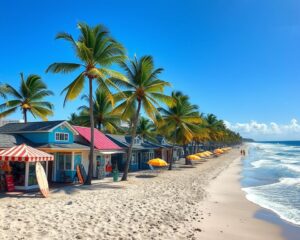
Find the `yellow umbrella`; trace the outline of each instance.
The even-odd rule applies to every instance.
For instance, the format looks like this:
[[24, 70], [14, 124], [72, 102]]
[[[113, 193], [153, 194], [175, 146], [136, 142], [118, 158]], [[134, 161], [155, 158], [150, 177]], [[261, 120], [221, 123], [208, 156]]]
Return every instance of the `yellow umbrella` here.
[[207, 157], [208, 155], [204, 153], [206, 152], [201, 152], [203, 153], [198, 153], [197, 156], [202, 157]]
[[203, 156], [203, 153], [195, 153], [197, 154], [193, 154], [200, 157]]
[[206, 151], [202, 153], [204, 154], [204, 155], [208, 157], [212, 154]]
[[168, 166], [168, 164], [165, 160], [158, 158], [154, 158], [156, 159], [152, 159], [147, 162], [149, 165], [156, 167], [163, 167]]
[[217, 149], [213, 152], [216, 154], [222, 154], [224, 152], [220, 149]]
[[201, 160], [201, 158], [199, 156], [195, 155], [190, 155], [186, 157], [188, 158], [186, 159], [193, 160]]

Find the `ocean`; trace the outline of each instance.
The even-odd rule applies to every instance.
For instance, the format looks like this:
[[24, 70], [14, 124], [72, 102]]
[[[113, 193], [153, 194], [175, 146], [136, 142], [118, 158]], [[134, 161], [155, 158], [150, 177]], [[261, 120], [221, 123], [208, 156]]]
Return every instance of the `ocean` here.
[[269, 142], [249, 143], [248, 155], [244, 158], [243, 163], [242, 178], [241, 182], [243, 191], [245, 191], [247, 199], [261, 206], [274, 212], [282, 219], [296, 225], [300, 226], [300, 141], [286, 141], [284, 142]]

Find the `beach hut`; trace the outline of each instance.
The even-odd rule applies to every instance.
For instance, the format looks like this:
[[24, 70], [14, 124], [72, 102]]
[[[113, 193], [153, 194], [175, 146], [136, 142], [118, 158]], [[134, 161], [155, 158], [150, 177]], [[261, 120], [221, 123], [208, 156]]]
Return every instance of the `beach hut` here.
[[5, 176], [6, 181], [8, 187], [12, 187], [12, 183], [16, 190], [25, 190], [34, 189], [38, 188], [35, 172], [35, 166], [36, 162], [41, 162], [46, 172], [48, 171], [46, 161], [54, 161], [54, 156], [26, 145], [27, 144], [23, 144], [1, 151], [0, 154], [1, 170]]

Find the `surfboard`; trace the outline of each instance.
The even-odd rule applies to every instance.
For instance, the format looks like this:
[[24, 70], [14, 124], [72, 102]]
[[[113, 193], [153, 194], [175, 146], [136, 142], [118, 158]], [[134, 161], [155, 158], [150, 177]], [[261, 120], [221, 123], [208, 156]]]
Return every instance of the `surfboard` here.
[[82, 184], [84, 183], [84, 179], [83, 178], [80, 170], [80, 166], [78, 164], [76, 167], [76, 171], [78, 178], [78, 179], [81, 185]]
[[87, 175], [84, 167], [81, 163], [79, 166], [80, 168], [80, 172], [84, 182], [86, 181], [87, 177]]
[[45, 198], [49, 196], [49, 187], [47, 177], [44, 169], [40, 162], [36, 162], [36, 176], [39, 187], [42, 194]]

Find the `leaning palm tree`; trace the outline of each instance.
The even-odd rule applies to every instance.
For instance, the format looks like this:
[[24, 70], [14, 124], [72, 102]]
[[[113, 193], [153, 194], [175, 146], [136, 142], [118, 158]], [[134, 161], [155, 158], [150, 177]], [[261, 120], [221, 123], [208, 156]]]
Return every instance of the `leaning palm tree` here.
[[[123, 130], [120, 126], [120, 114], [112, 114], [113, 107], [112, 102], [108, 94], [102, 88], [98, 88], [95, 94], [93, 102], [93, 106], [94, 124], [99, 130], [104, 132], [113, 134], [123, 132]], [[78, 110], [81, 110], [80, 114], [77, 119], [80, 120], [86, 125], [90, 126], [90, 119], [89, 115], [90, 109], [88, 105], [83, 105], [78, 108]], [[87, 104], [89, 102], [89, 98], [86, 94], [82, 98], [82, 100], [87, 100]]]
[[91, 27], [84, 23], [79, 23], [78, 26], [80, 33], [77, 42], [69, 33], [58, 33], [55, 39], [63, 39], [69, 42], [72, 46], [79, 61], [78, 63], [52, 63], [45, 72], [62, 73], [69, 73], [79, 69], [80, 71], [79, 75], [62, 91], [66, 93], [64, 104], [69, 100], [75, 100], [84, 89], [85, 80], [88, 80], [89, 92], [88, 94], [90, 110], [89, 114], [90, 118], [91, 134], [91, 139], [89, 159], [88, 176], [85, 183], [89, 185], [91, 184], [93, 169], [94, 145], [94, 126], [93, 105], [93, 85], [94, 79], [100, 88], [101, 87], [110, 95], [109, 85], [118, 88], [121, 83], [127, 79], [119, 72], [109, 69], [112, 64], [122, 62], [125, 58], [123, 46], [112, 38], [107, 30], [102, 25], [98, 25], [94, 27]]
[[0, 91], [5, 98], [10, 97], [10, 100], [8, 100], [4, 103], [0, 105], [0, 110], [2, 111], [0, 114], [0, 118], [5, 117], [15, 112], [19, 109], [22, 111], [23, 117], [24, 122], [27, 123], [27, 114], [28, 112], [32, 114], [35, 119], [37, 117], [47, 121], [47, 117], [53, 115], [53, 104], [47, 101], [43, 101], [45, 97], [53, 95], [52, 91], [48, 90], [46, 84], [42, 80], [40, 76], [32, 74], [25, 79], [23, 73], [20, 74], [21, 85], [19, 90], [8, 84], [1, 84]]
[[125, 164], [124, 173], [122, 177], [123, 181], [127, 180], [129, 166], [132, 156], [133, 141], [136, 135], [137, 127], [140, 113], [142, 108], [145, 112], [145, 114], [155, 121], [155, 117], [158, 113], [157, 108], [160, 102], [171, 104], [173, 99], [163, 93], [165, 87], [171, 85], [167, 82], [159, 79], [159, 74], [164, 70], [160, 68], [155, 69], [153, 59], [151, 56], [143, 56], [138, 60], [136, 57], [127, 64], [125, 62], [122, 66], [127, 74], [128, 82], [125, 87], [128, 88], [121, 93], [115, 95], [115, 98], [121, 102], [114, 110], [115, 113], [120, 113], [123, 120], [128, 120], [132, 119], [131, 130], [131, 142], [128, 151], [128, 157]]
[[[161, 115], [162, 120], [159, 125], [159, 132], [165, 136], [173, 143], [172, 154], [173, 157], [174, 148], [175, 144], [183, 145], [185, 152], [186, 157], [186, 145], [191, 142], [195, 134], [199, 133], [200, 131], [199, 125], [202, 121], [198, 111], [198, 106], [190, 104], [188, 96], [185, 95], [180, 92], [172, 92], [171, 96], [174, 100], [175, 104], [167, 109], [159, 108]], [[173, 159], [170, 160], [169, 170], [172, 170]]]

